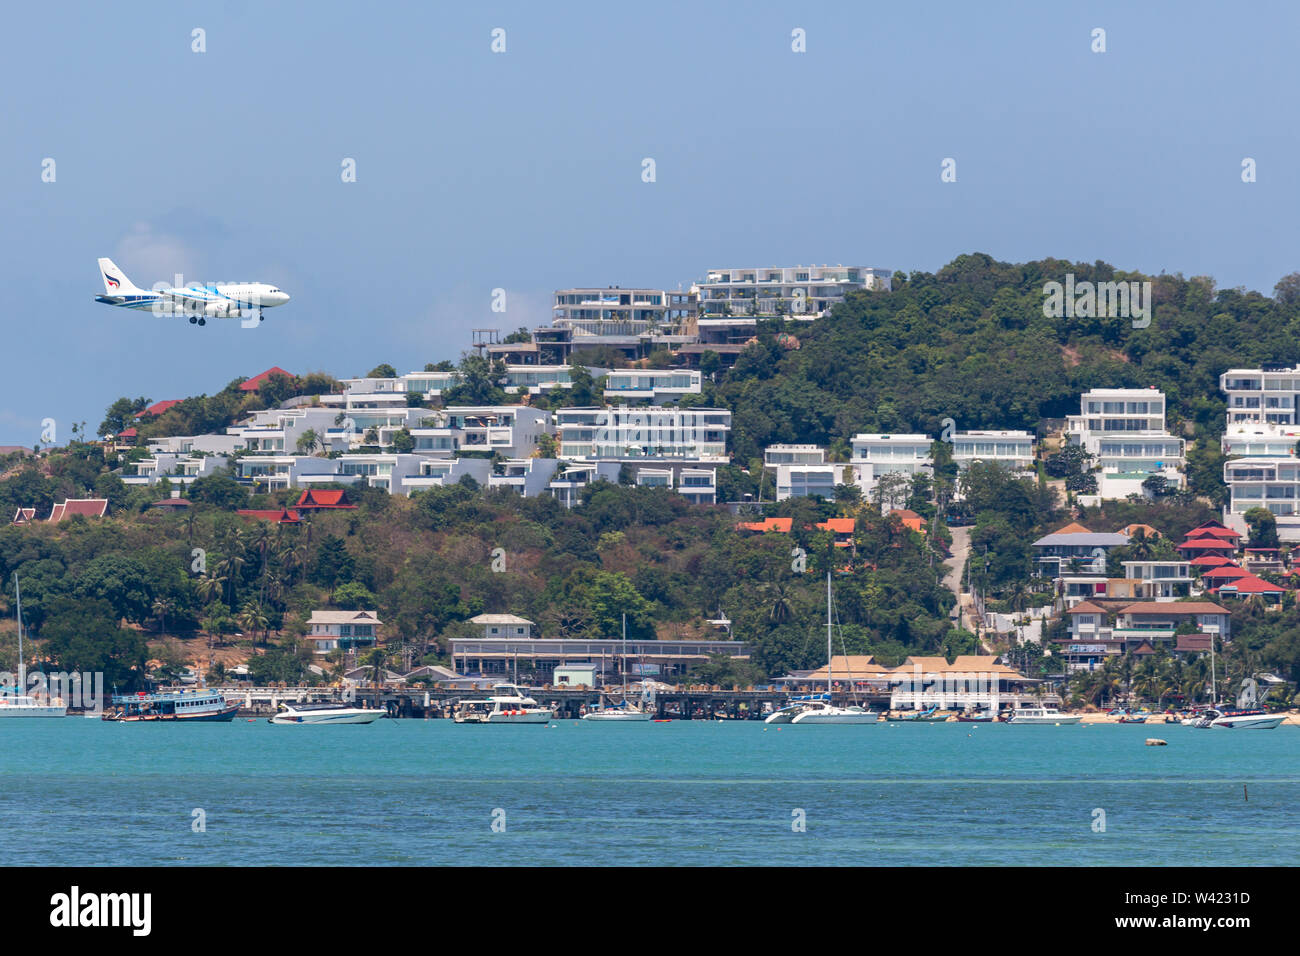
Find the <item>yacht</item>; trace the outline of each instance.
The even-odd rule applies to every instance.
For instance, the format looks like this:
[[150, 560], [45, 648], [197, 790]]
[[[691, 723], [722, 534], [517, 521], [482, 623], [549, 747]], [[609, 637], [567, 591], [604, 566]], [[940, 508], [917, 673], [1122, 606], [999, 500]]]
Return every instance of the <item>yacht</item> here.
[[765, 718], [764, 723], [769, 724], [789, 724], [807, 705], [830, 700], [829, 694], [810, 694], [792, 697], [786, 705], [774, 711]]
[[27, 683], [23, 644], [23, 625], [20, 593], [17, 572], [14, 572], [14, 579], [18, 633], [18, 678], [16, 686], [12, 688], [0, 688], [0, 718], [65, 717], [67, 712], [66, 704], [59, 698], [43, 698], [39, 700], [25, 693]]
[[583, 714], [581, 719], [591, 721], [622, 722], [649, 722], [652, 718], [651, 714], [627, 700], [628, 690], [626, 680], [627, 654], [626, 617], [625, 613], [622, 617], [623, 656], [624, 683], [623, 688], [623, 699], [617, 704], [607, 704]]
[[[816, 724], [871, 724], [879, 721], [879, 714], [869, 708], [856, 705], [837, 707], [832, 702], [833, 684], [832, 615], [833, 601], [830, 570], [827, 574], [827, 653], [828, 663], [827, 692], [797, 704], [794, 702], [766, 718], [765, 723], [789, 723], [793, 725]], [[788, 721], [783, 717], [788, 711], [789, 715]]]
[[1082, 719], [1082, 715], [1074, 714], [1063, 714], [1054, 706], [1046, 704], [1016, 707], [1007, 722], [1011, 724], [1048, 724], [1052, 725], [1067, 724], [1079, 724]]
[[339, 703], [321, 703], [317, 704], [295, 703], [284, 703], [280, 712], [268, 719], [270, 724], [369, 724], [388, 715], [385, 709], [378, 708], [361, 708]]
[[461, 701], [454, 716], [455, 723], [487, 723], [548, 724], [553, 716], [552, 711], [539, 705], [536, 700], [526, 695], [517, 685], [503, 683], [494, 686], [492, 695], [482, 699]]
[[1285, 718], [1285, 714], [1269, 712], [1261, 707], [1257, 682], [1252, 678], [1246, 678], [1242, 683], [1236, 709], [1226, 709], [1215, 706], [1210, 708], [1202, 718], [1192, 725], [1198, 727], [1213, 727], [1229, 729], [1272, 729], [1278, 727]]

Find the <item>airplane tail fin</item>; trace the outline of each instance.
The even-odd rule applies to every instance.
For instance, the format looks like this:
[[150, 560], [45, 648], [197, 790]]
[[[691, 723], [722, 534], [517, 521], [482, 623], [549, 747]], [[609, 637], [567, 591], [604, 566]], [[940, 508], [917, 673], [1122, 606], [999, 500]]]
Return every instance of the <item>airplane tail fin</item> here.
[[119, 295], [129, 292], [141, 292], [109, 258], [99, 258], [98, 263], [105, 285], [106, 293], [110, 295]]

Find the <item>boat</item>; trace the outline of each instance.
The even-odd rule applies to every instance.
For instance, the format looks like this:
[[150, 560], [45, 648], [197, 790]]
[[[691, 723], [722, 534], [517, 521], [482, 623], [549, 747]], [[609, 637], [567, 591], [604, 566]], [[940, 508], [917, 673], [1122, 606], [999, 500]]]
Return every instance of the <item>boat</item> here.
[[[879, 720], [879, 714], [869, 708], [854, 704], [844, 707], [833, 705], [831, 697], [833, 690], [833, 626], [832, 619], [833, 599], [830, 570], [826, 575], [827, 592], [827, 691], [823, 699], [808, 700], [800, 706], [797, 712], [792, 713], [788, 722], [793, 725], [832, 724], [873, 724]], [[775, 723], [784, 722], [771, 720], [774, 714], [769, 716], [766, 722]]]
[[1285, 718], [1285, 714], [1269, 712], [1262, 707], [1257, 684], [1253, 678], [1246, 678], [1242, 683], [1236, 708], [1230, 709], [1211, 707], [1202, 718], [1193, 725], [1200, 728], [1247, 729], [1272, 729], [1281, 725]]
[[638, 707], [627, 700], [628, 689], [626, 679], [627, 657], [626, 614], [622, 615], [623, 661], [622, 665], [624, 680], [622, 692], [623, 698], [618, 704], [606, 704], [583, 714], [580, 719], [590, 721], [619, 722], [648, 722], [653, 718], [649, 712]]
[[35, 697], [26, 693], [27, 679], [23, 645], [23, 624], [18, 576], [16, 570], [13, 576], [14, 580], [18, 634], [18, 679], [15, 687], [0, 689], [0, 718], [24, 718], [65, 717], [67, 711], [66, 704], [59, 698], [43, 698], [39, 700]]
[[939, 713], [937, 705], [933, 705], [924, 710], [907, 713], [900, 712], [896, 715], [890, 715], [886, 719], [893, 722], [946, 722], [949, 718], [948, 713]]
[[539, 705], [536, 700], [526, 695], [516, 684], [494, 684], [492, 695], [486, 698], [460, 701], [454, 716], [455, 723], [481, 723], [548, 724], [553, 716], [552, 711]]
[[1148, 715], [1140, 713], [1124, 713], [1119, 718], [1117, 722], [1123, 724], [1143, 724], [1147, 721]]
[[1077, 724], [1081, 722], [1083, 715], [1073, 714], [1063, 714], [1054, 706], [1046, 704], [1016, 707], [1007, 722], [1011, 724]]
[[123, 722], [153, 721], [212, 722], [230, 722], [239, 710], [239, 701], [229, 701], [217, 691], [204, 688], [195, 690], [166, 690], [154, 692], [140, 692], [134, 695], [114, 695], [111, 699], [111, 707], [103, 714], [103, 720]]
[[387, 711], [380, 708], [361, 708], [342, 703], [282, 703], [280, 712], [267, 719], [270, 724], [368, 724], [387, 716]]
[[808, 704], [830, 700], [830, 694], [809, 694], [792, 697], [787, 703], [764, 718], [764, 722], [768, 724], [788, 724]]
[[976, 711], [959, 714], [956, 719], [960, 722], [995, 722], [995, 715], [990, 711], [985, 710], [983, 711]]

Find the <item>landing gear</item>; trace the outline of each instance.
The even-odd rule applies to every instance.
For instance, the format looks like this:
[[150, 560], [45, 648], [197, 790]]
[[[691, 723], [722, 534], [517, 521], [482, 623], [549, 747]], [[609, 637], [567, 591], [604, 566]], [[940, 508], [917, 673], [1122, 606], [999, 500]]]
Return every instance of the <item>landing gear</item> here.
[[196, 316], [190, 316], [189, 319], [190, 324], [195, 324], [199, 321], [198, 320]]
[[206, 319], [202, 317], [197, 319], [197, 323], [200, 327], [206, 325]]

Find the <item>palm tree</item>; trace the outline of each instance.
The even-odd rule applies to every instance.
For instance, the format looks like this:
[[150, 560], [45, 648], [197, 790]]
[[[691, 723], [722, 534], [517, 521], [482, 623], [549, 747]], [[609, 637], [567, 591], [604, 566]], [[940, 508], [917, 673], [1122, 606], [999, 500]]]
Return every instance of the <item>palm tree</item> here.
[[171, 599], [160, 596], [153, 601], [152, 610], [159, 622], [159, 635], [162, 636], [165, 632], [165, 619], [168, 612], [174, 609], [174, 603]]
[[373, 668], [373, 681], [377, 687], [382, 683], [382, 674], [386, 660], [386, 653], [381, 649], [377, 647], [370, 651], [363, 662], [363, 666], [368, 666]]
[[[262, 606], [251, 600], [246, 602], [237, 616], [236, 621], [241, 628], [252, 635], [255, 644], [257, 630], [265, 630], [269, 628], [269, 620]], [[263, 637], [269, 637], [269, 632], [265, 632]]]

